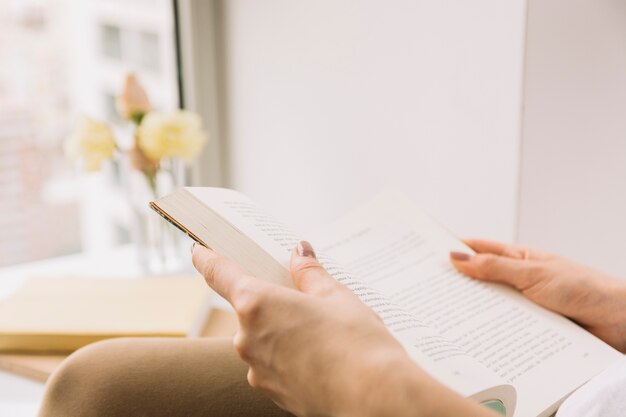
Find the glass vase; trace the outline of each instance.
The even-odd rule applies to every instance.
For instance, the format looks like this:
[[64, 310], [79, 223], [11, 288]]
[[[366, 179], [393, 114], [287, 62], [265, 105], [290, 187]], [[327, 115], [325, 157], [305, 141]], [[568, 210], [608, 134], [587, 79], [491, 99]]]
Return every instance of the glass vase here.
[[187, 267], [189, 262], [188, 249], [183, 249], [188, 243], [185, 235], [166, 221], [149, 207], [150, 201], [170, 193], [183, 186], [185, 182], [185, 169], [181, 161], [171, 160], [163, 160], [154, 176], [149, 176], [136, 169], [130, 169], [128, 192], [132, 215], [130, 233], [131, 239], [138, 257], [138, 262], [146, 274], [161, 275], [179, 272]]

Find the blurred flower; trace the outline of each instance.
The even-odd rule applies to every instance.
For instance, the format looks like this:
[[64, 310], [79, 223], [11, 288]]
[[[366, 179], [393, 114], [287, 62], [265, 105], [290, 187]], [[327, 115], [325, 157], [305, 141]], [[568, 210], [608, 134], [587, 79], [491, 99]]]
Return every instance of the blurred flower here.
[[84, 165], [85, 169], [89, 171], [95, 171], [100, 169], [103, 160], [110, 160], [117, 146], [111, 131], [107, 125], [95, 121], [83, 115], [76, 131], [67, 138], [64, 143], [64, 150], [66, 155], [72, 159], [81, 161]]
[[131, 73], [126, 75], [122, 92], [117, 98], [117, 107], [119, 114], [125, 119], [133, 120], [136, 124], [139, 124], [144, 115], [150, 111], [151, 107], [147, 94], [135, 75]]
[[138, 147], [148, 158], [154, 161], [158, 161], [163, 158], [174, 157], [179, 157], [189, 163], [199, 152], [207, 139], [206, 133], [202, 128], [201, 118], [196, 114], [188, 111], [179, 111], [167, 114], [155, 112], [148, 113], [143, 119], [137, 131]]
[[155, 161], [146, 157], [144, 153], [135, 145], [128, 153], [132, 167], [142, 172], [147, 175], [155, 175], [159, 168], [159, 161]]

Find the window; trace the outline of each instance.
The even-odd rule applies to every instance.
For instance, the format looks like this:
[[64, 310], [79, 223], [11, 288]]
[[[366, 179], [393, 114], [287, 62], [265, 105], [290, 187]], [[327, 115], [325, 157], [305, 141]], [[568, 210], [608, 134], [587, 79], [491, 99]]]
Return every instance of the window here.
[[138, 34], [139, 38], [139, 49], [140, 65], [147, 70], [159, 71], [160, 67], [160, 54], [161, 50], [159, 44], [159, 38], [157, 34], [146, 32], [141, 32]]
[[124, 196], [118, 165], [111, 165], [97, 174], [80, 173], [66, 158], [63, 152], [63, 141], [74, 127], [80, 113], [120, 126], [116, 134], [125, 134], [115, 107], [116, 96], [128, 71], [137, 74], [151, 96], [152, 106], [157, 109], [169, 110], [178, 107], [174, 38], [174, 25], [171, 0], [154, 0], [147, 5], [146, 0], [92, 0], [88, 2], [73, 0], [13, 0], [0, 2], [0, 229], [0, 266], [88, 250], [103, 250], [128, 241], [130, 225], [119, 206], [121, 198], [105, 199], [102, 195]]
[[0, 265], [4, 265], [51, 256], [74, 252], [80, 249], [80, 228], [76, 220], [79, 208], [76, 199], [64, 199], [54, 190], [56, 182], [71, 177], [71, 169], [64, 164], [60, 140], [66, 132], [70, 109], [67, 70], [67, 51], [62, 47], [65, 42], [64, 17], [50, 11], [43, 2], [1, 2], [0, 7], [0, 69], [0, 214]]
[[102, 97], [104, 102], [104, 113], [107, 120], [113, 123], [123, 123], [118, 113], [116, 103], [116, 95], [111, 92], [104, 92]]
[[102, 52], [104, 56], [115, 59], [122, 59], [122, 51], [120, 29], [121, 28], [111, 25], [106, 24], [101, 26], [101, 38]]

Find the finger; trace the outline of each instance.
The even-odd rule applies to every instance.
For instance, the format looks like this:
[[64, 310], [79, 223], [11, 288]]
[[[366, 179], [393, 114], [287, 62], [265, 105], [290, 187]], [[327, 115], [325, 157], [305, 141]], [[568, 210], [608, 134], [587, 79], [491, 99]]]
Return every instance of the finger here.
[[252, 365], [249, 369], [247, 375], [247, 380], [250, 386], [266, 395], [276, 403], [281, 409], [286, 409], [286, 398], [282, 394], [285, 388], [281, 389], [281, 384], [273, 372], [266, 369]]
[[250, 285], [252, 277], [246, 274], [233, 262], [211, 250], [201, 245], [194, 245], [192, 249], [192, 262], [197, 271], [203, 275], [208, 285], [220, 295], [232, 304], [233, 302], [233, 296], [236, 289], [246, 285]]
[[524, 254], [521, 248], [508, 244], [494, 241], [478, 239], [467, 239], [463, 241], [478, 253], [490, 253], [501, 256], [505, 256], [520, 259], [524, 259]]
[[328, 273], [319, 262], [313, 249], [310, 243], [306, 241], [300, 241], [292, 253], [290, 265], [290, 269], [292, 277], [296, 286], [300, 291], [311, 294], [320, 295], [326, 294], [336, 287], [336, 281]]
[[522, 246], [487, 240], [479, 239], [465, 239], [464, 241], [468, 246], [478, 253], [490, 253], [501, 256], [505, 256], [517, 259], [546, 259], [549, 254], [533, 249], [527, 248]]
[[520, 290], [524, 290], [534, 284], [538, 278], [534, 261], [513, 258], [505, 256], [501, 256], [490, 253], [481, 253], [473, 255], [455, 252], [451, 252], [450, 259], [453, 265], [461, 272], [469, 276], [483, 281], [503, 283], [510, 285]]
[[236, 352], [242, 360], [249, 364], [254, 364], [255, 362], [253, 354], [254, 354], [254, 350], [251, 349], [251, 344], [243, 330], [239, 329], [236, 333], [233, 338], [233, 345]]

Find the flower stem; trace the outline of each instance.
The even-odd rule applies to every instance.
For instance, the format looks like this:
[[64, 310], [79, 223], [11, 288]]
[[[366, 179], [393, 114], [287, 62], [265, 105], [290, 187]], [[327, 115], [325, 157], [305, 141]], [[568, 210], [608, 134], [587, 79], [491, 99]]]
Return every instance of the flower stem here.
[[149, 171], [151, 172], [142, 171], [148, 183], [148, 185], [151, 191], [152, 195], [155, 199], [158, 198], [157, 192], [156, 175], [156, 171]]

